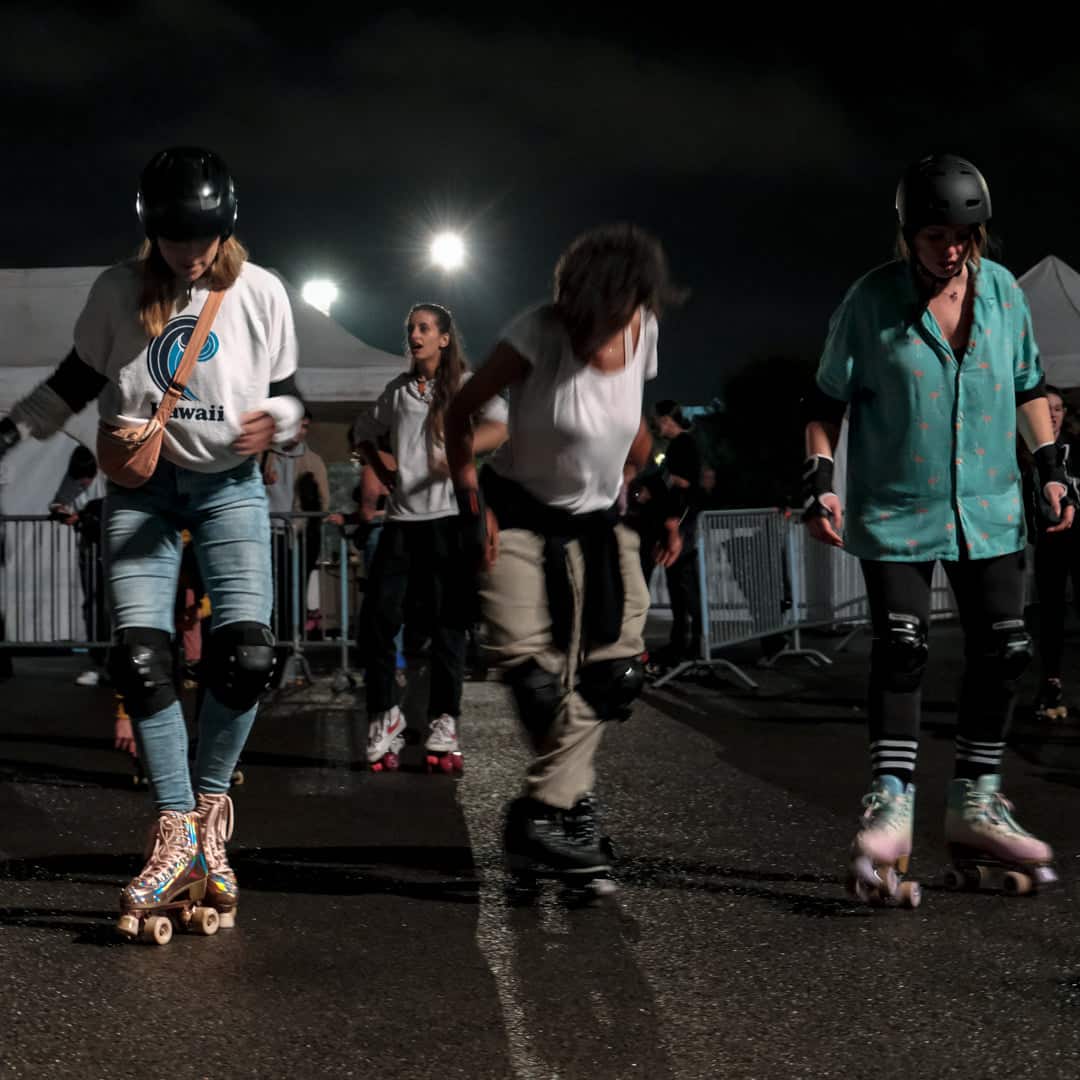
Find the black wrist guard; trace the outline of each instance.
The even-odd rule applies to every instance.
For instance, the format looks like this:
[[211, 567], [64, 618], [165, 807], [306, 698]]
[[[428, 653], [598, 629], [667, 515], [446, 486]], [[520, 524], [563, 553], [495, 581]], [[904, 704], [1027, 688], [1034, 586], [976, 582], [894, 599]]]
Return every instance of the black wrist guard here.
[[21, 436], [14, 422], [9, 417], [4, 417], [0, 422], [0, 458], [20, 441]]
[[802, 478], [803, 522], [816, 517], [831, 517], [831, 512], [821, 501], [821, 496], [834, 493], [834, 461], [821, 455], [815, 455], [806, 459]]
[[1036, 513], [1041, 525], [1054, 525], [1060, 522], [1060, 515], [1055, 515], [1045, 492], [1046, 484], [1055, 483], [1061, 484], [1064, 489], [1061, 504], [1062, 508], [1066, 505], [1069, 491], [1068, 479], [1064, 463], [1065, 455], [1064, 448], [1056, 443], [1043, 445], [1032, 453], [1037, 472]]

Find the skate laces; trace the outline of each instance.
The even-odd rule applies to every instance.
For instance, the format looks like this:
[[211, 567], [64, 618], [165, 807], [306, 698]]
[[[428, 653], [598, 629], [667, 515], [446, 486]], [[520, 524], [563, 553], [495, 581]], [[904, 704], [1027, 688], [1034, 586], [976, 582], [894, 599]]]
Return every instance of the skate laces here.
[[907, 793], [893, 795], [879, 790], [873, 790], [862, 797], [862, 804], [865, 808], [862, 818], [865, 828], [876, 828], [895, 827], [904, 821], [908, 810], [908, 797]]
[[231, 839], [234, 827], [234, 810], [231, 798], [226, 795], [216, 797], [200, 795], [199, 799], [205, 809], [203, 824], [203, 846], [211, 866], [216, 868], [227, 864], [225, 844]]
[[454, 718], [447, 714], [443, 714], [438, 717], [431, 720], [430, 725], [430, 732], [431, 736], [446, 740], [451, 742], [456, 736]]
[[998, 792], [991, 793], [981, 792], [971, 787], [965, 797], [965, 816], [984, 820], [994, 826], [1007, 829], [1019, 834], [1027, 835], [1012, 815], [1014, 807], [1010, 800]]
[[592, 795], [585, 795], [573, 807], [564, 813], [565, 832], [568, 839], [575, 843], [585, 846], [596, 846], [599, 841], [599, 832], [596, 819], [597, 801]]
[[188, 842], [188, 823], [185, 815], [176, 812], [163, 814], [159, 820], [156, 830], [156, 838], [151, 856], [139, 876], [139, 880], [148, 884], [158, 885], [172, 877], [175, 871], [177, 862]]

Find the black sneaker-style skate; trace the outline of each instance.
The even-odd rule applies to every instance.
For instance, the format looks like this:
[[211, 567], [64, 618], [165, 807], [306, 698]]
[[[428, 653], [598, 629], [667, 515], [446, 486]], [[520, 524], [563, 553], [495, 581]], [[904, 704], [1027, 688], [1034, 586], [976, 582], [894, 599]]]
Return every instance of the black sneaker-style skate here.
[[[587, 792], [563, 815], [564, 830], [568, 840], [586, 850], [599, 850], [607, 859], [610, 867], [616, 860], [616, 853], [610, 837], [602, 832], [599, 819], [601, 807], [598, 798], [591, 792]], [[617, 887], [609, 868], [588, 878], [585, 887], [586, 892], [594, 896], [609, 895], [615, 892]], [[581, 885], [580, 881], [576, 879], [571, 884]]]
[[[611, 857], [598, 843], [594, 823], [590, 828], [588, 812], [579, 816], [569, 832], [566, 825], [567, 812], [529, 797], [522, 797], [511, 803], [507, 815], [504, 837], [506, 861], [517, 888], [535, 892], [539, 878], [557, 878], [572, 890], [601, 895], [611, 891], [610, 884]], [[606, 882], [608, 887], [594, 886], [594, 882]]]

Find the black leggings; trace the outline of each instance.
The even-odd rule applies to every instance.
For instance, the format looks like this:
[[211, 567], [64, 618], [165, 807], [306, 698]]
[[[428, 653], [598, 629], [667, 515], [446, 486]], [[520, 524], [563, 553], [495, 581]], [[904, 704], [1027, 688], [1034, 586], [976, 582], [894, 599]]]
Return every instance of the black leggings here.
[[[958, 775], [972, 775], [997, 771], [992, 759], [1000, 760], [1015, 698], [1016, 672], [1002, 659], [1003, 635], [1022, 629], [1024, 580], [1022, 551], [994, 558], [941, 563], [954, 592], [965, 640], [965, 662], [958, 700]], [[928, 629], [933, 562], [888, 562], [863, 560], [861, 564], [867, 588], [874, 634], [869, 691], [869, 727], [876, 772], [896, 771], [880, 766], [889, 759], [888, 751], [875, 751], [875, 747], [909, 748], [912, 769], [921, 720], [921, 671], [912, 674], [912, 688], [898, 689], [889, 651], [890, 624], [898, 616], [912, 616]]]
[[369, 717], [388, 710], [395, 704], [396, 637], [403, 624], [406, 594], [411, 592], [422, 599], [431, 632], [429, 718], [445, 714], [459, 718], [466, 647], [466, 632], [475, 597], [475, 574], [465, 565], [461, 552], [461, 534], [457, 516], [415, 522], [388, 521], [383, 529], [367, 581], [360, 618], [364, 654], [366, 700]]
[[1041, 534], [1036, 544], [1034, 561], [1038, 598], [1040, 664], [1043, 678], [1060, 678], [1062, 674], [1062, 660], [1064, 648], [1064, 624], [1066, 612], [1066, 587], [1071, 576], [1074, 602], [1080, 601], [1080, 540], [1071, 529], [1059, 534]]

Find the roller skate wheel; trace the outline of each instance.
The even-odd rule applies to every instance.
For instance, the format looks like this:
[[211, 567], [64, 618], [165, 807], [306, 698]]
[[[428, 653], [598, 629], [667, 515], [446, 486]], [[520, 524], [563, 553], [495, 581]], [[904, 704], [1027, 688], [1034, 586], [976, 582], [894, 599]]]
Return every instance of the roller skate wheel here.
[[245, 781], [245, 776], [243, 771], [237, 768], [233, 773], [231, 779], [231, 786], [242, 786]]
[[192, 912], [191, 927], [195, 932], [205, 936], [212, 936], [218, 932], [220, 925], [219, 913], [213, 907], [198, 907]]
[[169, 918], [165, 916], [150, 916], [146, 920], [141, 931], [141, 935], [144, 941], [161, 946], [168, 944], [173, 936], [172, 924]]
[[234, 909], [227, 911], [218, 911], [219, 929], [231, 929], [235, 927], [236, 921], [236, 911]]
[[129, 914], [125, 914], [120, 917], [117, 923], [117, 931], [121, 934], [131, 939], [137, 938], [139, 934], [139, 921], [136, 916]]
[[387, 771], [397, 771], [399, 768], [399, 759], [396, 753], [387, 753], [382, 760]]
[[382, 760], [370, 763], [370, 768], [372, 772], [377, 773], [384, 771], [384, 765]]
[[852, 877], [849, 881], [849, 890], [856, 899], [863, 903], [873, 903], [877, 895], [877, 887], [869, 885], [859, 877]]
[[895, 899], [899, 893], [900, 887], [900, 879], [896, 869], [892, 866], [884, 866], [877, 871], [882, 883], [880, 891], [884, 897]]
[[590, 894], [598, 898], [614, 895], [617, 891], [617, 884], [610, 878], [597, 878], [592, 880], [588, 883], [587, 890]]
[[911, 882], [905, 881], [900, 885], [898, 894], [899, 900], [902, 906], [912, 909], [919, 907], [922, 898], [921, 893], [921, 885], [917, 882]]
[[428, 774], [432, 774], [440, 764], [439, 758], [433, 754], [428, 754], [426, 758], [426, 765]]
[[455, 773], [463, 773], [464, 763], [462, 753], [455, 753], [451, 755], [452, 768]]
[[1052, 867], [1046, 865], [1037, 867], [1033, 871], [1033, 876], [1035, 883], [1039, 886], [1050, 885], [1056, 883], [1058, 879], [1057, 875]]
[[952, 891], [961, 891], [969, 887], [969, 883], [967, 875], [960, 870], [954, 867], [949, 867], [944, 874], [944, 884], [946, 889]]
[[450, 775], [455, 771], [454, 755], [450, 754], [444, 754], [440, 761], [440, 767], [445, 774]]
[[1034, 884], [1031, 878], [1027, 875], [1023, 873], [1015, 871], [1010, 871], [1005, 875], [1003, 887], [1006, 894], [1016, 896], [1025, 895], [1033, 891]]

